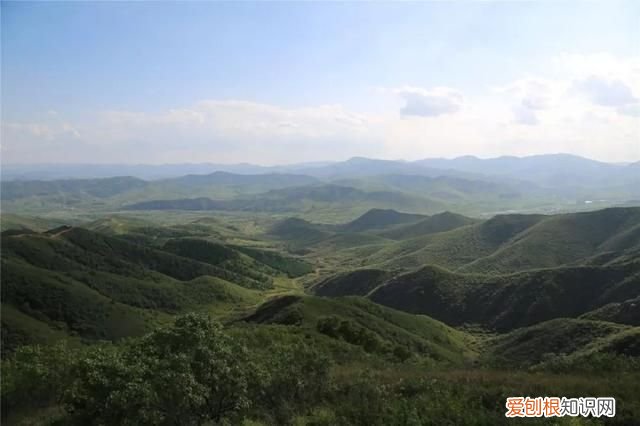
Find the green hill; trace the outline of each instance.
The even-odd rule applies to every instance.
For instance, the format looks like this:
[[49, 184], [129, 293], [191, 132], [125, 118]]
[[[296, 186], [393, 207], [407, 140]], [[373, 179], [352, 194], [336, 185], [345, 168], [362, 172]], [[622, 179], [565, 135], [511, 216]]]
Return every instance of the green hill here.
[[254, 174], [240, 174], [218, 171], [213, 173], [204, 175], [192, 174], [179, 177], [156, 181], [152, 183], [152, 190], [159, 190], [165, 193], [179, 193], [181, 189], [186, 189], [194, 193], [202, 190], [209, 191], [209, 194], [221, 193], [224, 190], [231, 191], [236, 195], [266, 192], [270, 190], [298, 186], [309, 185], [319, 182], [316, 178], [304, 175], [280, 173]]
[[51, 220], [37, 217], [20, 215], [7, 213], [2, 213], [0, 216], [0, 230], [4, 232], [8, 230], [32, 230], [38, 232], [42, 232], [52, 228], [63, 224], [63, 222], [58, 220]]
[[283, 273], [287, 274], [290, 278], [294, 278], [304, 275], [313, 271], [313, 266], [307, 262], [300, 258], [282, 255], [278, 252], [273, 250], [259, 249], [251, 247], [239, 246], [233, 246], [233, 248], [263, 264]]
[[450, 231], [415, 237], [382, 247], [365, 260], [366, 265], [387, 269], [414, 268], [427, 264], [434, 264], [462, 272], [507, 273], [539, 268], [547, 268], [568, 265], [590, 264], [594, 265], [615, 263], [617, 259], [624, 262], [638, 257], [633, 254], [640, 253], [640, 208], [611, 208], [597, 211], [549, 216], [539, 215], [499, 215], [479, 223], [454, 229]]
[[461, 332], [451, 328], [440, 322], [424, 316], [411, 315], [375, 304], [363, 298], [353, 297], [331, 299], [309, 296], [286, 296], [269, 301], [260, 306], [255, 313], [245, 319], [250, 322], [265, 324], [280, 324], [301, 327], [310, 331], [318, 332], [363, 347], [367, 352], [380, 353], [391, 353], [400, 351], [399, 347], [407, 350], [409, 354], [414, 353], [433, 358], [437, 360], [459, 363], [469, 356], [473, 355], [467, 344], [468, 336]]
[[210, 217], [199, 218], [191, 221], [191, 219], [167, 223], [162, 220], [162, 214], [157, 218], [146, 216], [141, 217], [124, 214], [111, 214], [92, 221], [81, 223], [80, 227], [99, 233], [118, 237], [136, 243], [158, 248], [163, 246], [168, 240], [182, 237], [211, 238], [221, 241], [244, 239], [248, 238], [241, 231], [232, 225]]
[[62, 200], [65, 197], [76, 198], [85, 196], [99, 198], [105, 198], [136, 189], [144, 188], [148, 183], [140, 179], [131, 177], [110, 177], [112, 178], [92, 179], [78, 179], [43, 181], [2, 181], [1, 185], [2, 187], [1, 195], [3, 200], [15, 200], [23, 198], [38, 197], [57, 197]]
[[329, 237], [333, 234], [320, 225], [314, 224], [303, 219], [295, 218], [288, 218], [277, 223], [269, 230], [268, 234], [280, 239], [298, 243], [310, 244]]
[[580, 356], [595, 352], [604, 352], [624, 354], [627, 347], [620, 344], [621, 340], [635, 330], [636, 340], [640, 343], [640, 337], [637, 333], [640, 328], [606, 322], [577, 319], [562, 318], [548, 321], [529, 327], [521, 328], [495, 338], [489, 344], [489, 355], [501, 360], [521, 365], [533, 365], [549, 359], [567, 355]]
[[266, 288], [270, 286], [270, 279], [255, 279], [237, 272], [180, 256], [177, 256], [165, 251], [129, 242], [123, 239], [100, 234], [80, 228], [73, 227], [54, 234], [48, 233], [10, 236], [3, 239], [3, 256], [13, 256], [21, 258], [35, 266], [69, 273], [81, 270], [98, 270], [107, 272], [125, 273], [133, 277], [144, 279], [152, 273], [159, 273], [178, 280], [190, 280], [205, 275], [215, 276], [251, 288]]
[[392, 229], [384, 231], [378, 234], [391, 239], [400, 240], [442, 232], [444, 232], [475, 223], [478, 221], [465, 216], [449, 212], [444, 212], [423, 219], [415, 223], [397, 227]]
[[510, 330], [561, 317], [576, 317], [614, 302], [620, 302], [640, 296], [640, 263], [604, 267], [573, 267], [539, 270], [499, 276], [456, 274], [437, 267], [426, 267], [417, 271], [397, 276], [380, 286], [369, 294], [370, 299], [378, 303], [408, 312], [428, 315], [451, 325], [461, 325], [465, 323], [475, 323], [500, 331]]
[[441, 265], [450, 269], [456, 269], [483, 257], [490, 255], [513, 237], [545, 216], [539, 215], [501, 215], [475, 225], [459, 227], [450, 231], [419, 236], [388, 245], [365, 260], [368, 265], [385, 268], [415, 268], [427, 264]]
[[[255, 303], [257, 299], [250, 297], [250, 291], [238, 287], [265, 288], [271, 287], [271, 278], [254, 270], [232, 270], [197, 261], [160, 250], [139, 245], [79, 228], [62, 228], [55, 232], [2, 235], [2, 250], [3, 307], [9, 307], [3, 313], [3, 327], [8, 329], [13, 342], [5, 342], [8, 348], [15, 347], [16, 342], [36, 340], [56, 332], [91, 339], [113, 339], [140, 334], [148, 330], [148, 325], [170, 314], [201, 308], [219, 309], [221, 305]], [[29, 316], [29, 321], [17, 320]], [[29, 330], [35, 330], [32, 336]]]
[[636, 298], [626, 300], [622, 302], [616, 302], [607, 304], [594, 310], [582, 315], [581, 318], [592, 320], [605, 321], [640, 326], [640, 297], [634, 297]]
[[361, 216], [354, 220], [338, 228], [342, 231], [351, 232], [359, 232], [383, 228], [390, 226], [416, 222], [426, 217], [422, 215], [403, 213], [390, 209], [371, 209]]
[[319, 296], [335, 297], [342, 296], [365, 296], [370, 292], [388, 280], [392, 275], [387, 271], [376, 269], [360, 269], [352, 271], [340, 273], [326, 278], [314, 285], [311, 289], [313, 293]]
[[[372, 176], [337, 180], [335, 183], [354, 187], [365, 190], [377, 190], [398, 191], [413, 195], [425, 196], [437, 200], [459, 206], [469, 206], [474, 204], [491, 203], [502, 205], [521, 202], [527, 197], [531, 198], [538, 196], [538, 188], [527, 182], [508, 183], [503, 179], [489, 179], [484, 176], [468, 174], [464, 177], [455, 176], [450, 172], [436, 171], [433, 176], [427, 176], [415, 174], [380, 174]], [[447, 173], [451, 175], [442, 175]]]
[[464, 266], [461, 270], [482, 272], [493, 271], [503, 272], [524, 269], [550, 267], [561, 265], [580, 263], [595, 255], [610, 252], [619, 253], [623, 250], [640, 247], [640, 208], [612, 208], [591, 212], [567, 214], [548, 217], [527, 229], [511, 241], [490, 255]]
[[[222, 244], [204, 239], [188, 238], [177, 238], [168, 240], [163, 246], [163, 250], [184, 257], [186, 257], [215, 266], [220, 266], [237, 262], [247, 262], [247, 257], [243, 255], [234, 249]], [[258, 268], [255, 264], [250, 266]]]
[[179, 210], [204, 211], [209, 210], [232, 211], [244, 211], [278, 213], [293, 212], [310, 213], [310, 210], [326, 210], [330, 213], [335, 214], [339, 210], [361, 214], [372, 208], [400, 208], [404, 210], [418, 212], [430, 212], [442, 210], [444, 205], [426, 198], [390, 191], [376, 191], [368, 192], [349, 187], [330, 184], [320, 184], [271, 190], [264, 193], [246, 197], [240, 197], [232, 199], [212, 199], [207, 197], [172, 199], [158, 199], [129, 204], [123, 208], [130, 210]]

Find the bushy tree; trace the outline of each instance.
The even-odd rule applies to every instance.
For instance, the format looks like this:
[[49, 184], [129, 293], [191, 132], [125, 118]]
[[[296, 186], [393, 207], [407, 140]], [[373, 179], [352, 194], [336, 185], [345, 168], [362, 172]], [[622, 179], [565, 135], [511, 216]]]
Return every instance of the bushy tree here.
[[2, 384], [1, 388], [2, 410], [4, 415], [28, 401], [31, 406], [38, 407], [60, 402], [62, 395], [62, 391], [68, 387], [72, 376], [73, 364], [76, 359], [75, 353], [67, 348], [66, 344], [61, 343], [51, 346], [24, 346], [17, 349], [13, 354], [2, 361]]
[[312, 348], [298, 344], [291, 346], [278, 345], [273, 347], [269, 355], [259, 363], [263, 366], [260, 383], [254, 382], [252, 398], [256, 405], [255, 414], [270, 424], [289, 424], [296, 415], [304, 414], [320, 403], [324, 398], [329, 390], [330, 384], [329, 376], [332, 363], [330, 359]]
[[248, 405], [247, 369], [251, 368], [244, 348], [234, 343], [223, 331], [219, 324], [202, 315], [189, 314], [178, 318], [173, 326], [159, 329], [141, 339], [128, 343], [120, 350], [96, 350], [78, 362], [76, 374], [77, 378], [65, 397], [69, 412], [77, 422], [82, 423], [90, 420], [94, 423], [125, 425], [129, 424], [198, 425], [207, 422], [217, 423], [226, 418], [232, 418]]

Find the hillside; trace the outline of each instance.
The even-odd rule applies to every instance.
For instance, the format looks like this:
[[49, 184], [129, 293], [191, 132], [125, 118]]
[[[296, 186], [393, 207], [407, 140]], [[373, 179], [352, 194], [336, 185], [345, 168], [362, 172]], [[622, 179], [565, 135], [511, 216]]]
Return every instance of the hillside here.
[[272, 226], [268, 233], [268, 234], [280, 239], [298, 243], [301, 244], [310, 244], [329, 237], [333, 234], [325, 227], [307, 221], [303, 219], [295, 218], [288, 218], [278, 222]]
[[2, 200], [16, 200], [21, 198], [40, 197], [56, 197], [60, 199], [67, 197], [75, 199], [83, 197], [107, 198], [125, 192], [143, 188], [148, 184], [144, 180], [131, 177], [112, 177], [100, 179], [78, 179], [43, 181], [1, 181], [2, 191], [1, 190]]
[[506, 245], [501, 247], [489, 256], [466, 265], [460, 270], [483, 272], [494, 271], [503, 272], [518, 269], [527, 269], [579, 263], [592, 256], [613, 252], [619, 254], [625, 250], [640, 248], [640, 208], [613, 208], [591, 212], [560, 215], [549, 217], [524, 231]]
[[371, 209], [363, 215], [339, 228], [341, 231], [352, 232], [360, 232], [383, 228], [390, 226], [416, 222], [425, 218], [425, 216], [413, 214], [403, 213], [390, 209]]
[[465, 275], [453, 273], [436, 267], [425, 267], [417, 271], [400, 275], [386, 282], [369, 293], [369, 298], [375, 302], [407, 312], [427, 315], [451, 325], [474, 323], [500, 331], [506, 331], [561, 317], [577, 317], [611, 303], [619, 303], [640, 296], [640, 263], [635, 263], [605, 267], [573, 267], [539, 270], [506, 275]]
[[578, 188], [589, 190], [610, 186], [624, 186], [627, 194], [638, 193], [635, 187], [640, 179], [633, 169], [633, 165], [625, 165], [605, 163], [573, 155], [563, 154], [549, 154], [524, 157], [506, 156], [488, 159], [482, 159], [471, 156], [460, 157], [453, 159], [426, 159], [415, 162], [428, 168], [480, 174], [486, 176], [506, 176], [536, 183], [540, 185], [562, 191], [574, 191]]
[[248, 197], [240, 197], [228, 200], [204, 197], [177, 199], [160, 199], [134, 203], [124, 206], [128, 210], [209, 210], [266, 212], [273, 213], [296, 212], [307, 213], [313, 210], [326, 210], [333, 212], [340, 209], [361, 214], [372, 208], [399, 208], [407, 211], [420, 212], [429, 212], [441, 210], [444, 204], [423, 197], [413, 196], [399, 192], [387, 191], [376, 191], [368, 192], [350, 187], [328, 184], [286, 188], [274, 190]]
[[386, 246], [366, 259], [367, 265], [374, 265], [385, 268], [412, 268], [419, 267], [425, 264], [436, 264], [452, 269], [456, 269], [483, 257], [490, 255], [521, 232], [544, 218], [542, 215], [517, 215], [499, 215], [474, 225], [456, 228], [450, 231], [417, 236]]
[[[240, 262], [216, 266], [172, 254], [168, 252], [131, 243], [125, 240], [95, 233], [79, 228], [63, 228], [58, 232], [2, 235], [3, 308], [3, 329], [8, 328], [12, 341], [4, 341], [8, 350], [21, 341], [38, 340], [40, 336], [57, 332], [93, 339], [113, 339], [143, 333], [150, 326], [167, 315], [201, 307], [216, 309], [233, 304], [256, 303], [251, 291], [239, 287], [266, 288], [272, 285], [270, 275], [243, 268]], [[26, 317], [31, 319], [24, 321], [18, 319]], [[269, 267], [265, 265], [261, 268], [266, 271]]]
[[256, 175], [238, 174], [219, 171], [213, 173], [200, 175], [192, 174], [173, 178], [151, 181], [147, 181], [129, 176], [86, 179], [26, 180], [8, 180], [2, 182], [2, 200], [11, 201], [26, 198], [70, 198], [78, 200], [85, 198], [114, 198], [119, 204], [126, 200], [145, 199], [155, 196], [166, 195], [177, 197], [196, 194], [204, 196], [215, 196], [225, 198], [241, 195], [262, 193], [271, 190], [318, 183], [317, 179], [309, 176], [290, 174], [272, 173]]
[[324, 279], [313, 286], [311, 290], [315, 295], [328, 297], [349, 296], [365, 296], [371, 291], [375, 289], [391, 277], [391, 274], [387, 271], [375, 269], [361, 269], [337, 274]]
[[151, 181], [144, 190], [132, 191], [117, 197], [114, 201], [119, 204], [130, 204], [136, 202], [170, 198], [174, 199], [204, 197], [208, 198], [229, 200], [264, 193], [273, 190], [317, 184], [318, 180], [310, 176], [294, 174], [280, 173], [250, 174], [239, 174], [220, 171], [208, 174], [191, 174], [173, 178]]
[[543, 203], [551, 198], [549, 194], [533, 183], [520, 180], [510, 180], [457, 172], [450, 170], [438, 170], [430, 172], [431, 176], [415, 174], [382, 174], [363, 177], [346, 178], [333, 181], [334, 183], [369, 191], [376, 190], [397, 191], [413, 195], [425, 197], [444, 202], [453, 209], [473, 209], [479, 206], [499, 205], [505, 207], [520, 207], [537, 203]]
[[276, 270], [233, 248], [220, 243], [203, 239], [193, 238], [175, 238], [167, 241], [161, 248], [165, 251], [211, 265], [249, 277], [259, 282], [270, 282], [270, 275], [277, 275]]
[[[542, 215], [498, 215], [488, 220], [449, 231], [409, 238], [381, 248], [366, 259], [365, 264], [385, 269], [394, 268], [420, 267], [425, 264], [434, 264], [462, 272], [506, 273], [539, 268], [555, 267], [564, 265], [607, 264], [633, 259], [640, 246], [640, 208], [612, 208], [597, 211], [548, 216]], [[396, 229], [382, 235], [393, 237]]]
[[622, 302], [616, 302], [607, 304], [594, 310], [582, 315], [581, 318], [592, 320], [605, 321], [640, 326], [640, 297], [626, 300]]
[[500, 336], [495, 337], [490, 344], [490, 350], [488, 355], [517, 365], [533, 365], [544, 361], [562, 356], [571, 356], [575, 357], [584, 356], [594, 352], [612, 352], [624, 355], [626, 349], [621, 346], [616, 347], [613, 343], [619, 341], [631, 332], [637, 333], [640, 328], [627, 326], [608, 322], [563, 318], [544, 322], [533, 326], [521, 328]]
[[447, 211], [442, 213], [427, 217], [415, 223], [402, 226], [381, 232], [378, 234], [387, 238], [399, 240], [413, 238], [420, 236], [449, 231], [460, 227], [472, 224], [477, 222], [477, 220]]
[[28, 216], [6, 213], [2, 213], [0, 216], [0, 231], [13, 230], [32, 230], [38, 232], [42, 232], [64, 223], [63, 221], [55, 220], [50, 220], [32, 216]]
[[467, 345], [468, 337], [463, 333], [425, 316], [415, 316], [377, 305], [363, 298], [343, 298], [331, 299], [308, 296], [300, 297], [288, 296], [269, 301], [260, 306], [246, 321], [263, 324], [280, 324], [300, 327], [360, 346], [368, 352], [377, 353], [400, 353], [399, 347], [406, 349], [410, 354], [415, 353], [442, 361], [459, 363], [473, 354]]

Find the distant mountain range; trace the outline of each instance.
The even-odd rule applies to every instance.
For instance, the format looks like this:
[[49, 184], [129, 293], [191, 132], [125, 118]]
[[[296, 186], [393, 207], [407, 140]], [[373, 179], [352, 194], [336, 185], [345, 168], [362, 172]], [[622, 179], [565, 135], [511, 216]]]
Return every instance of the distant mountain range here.
[[[313, 214], [339, 220], [357, 216], [372, 208], [396, 208], [410, 213], [429, 214], [450, 210], [467, 214], [487, 216], [502, 212], [527, 211], [553, 212], [640, 204], [640, 166], [636, 163], [626, 165], [605, 163], [564, 154], [524, 157], [503, 157], [492, 159], [461, 157], [454, 159], [428, 159], [411, 162], [354, 158], [343, 162], [302, 164], [274, 167], [202, 164], [143, 166], [116, 165], [30, 166], [3, 166], [2, 195], [4, 212], [38, 213], [44, 211], [74, 209], [79, 210], [214, 210]], [[80, 176], [104, 176], [110, 177], [76, 178]], [[60, 176], [74, 177], [65, 179], [49, 179]]]
[[106, 164], [71, 164], [3, 165], [2, 180], [46, 180], [80, 178], [94, 178], [120, 176], [130, 176], [151, 180], [194, 174], [208, 174], [218, 171], [241, 174], [293, 173], [325, 178], [337, 178], [347, 176], [368, 176], [384, 174], [409, 174], [435, 176], [446, 174], [462, 175], [477, 174], [491, 176], [517, 176], [528, 179], [542, 179], [556, 175], [568, 175], [587, 178], [603, 174], [622, 175], [639, 167], [640, 162], [629, 164], [607, 163], [567, 154], [548, 154], [522, 157], [507, 156], [485, 159], [472, 156], [464, 156], [451, 159], [435, 158], [412, 161], [384, 160], [356, 157], [340, 162], [325, 162], [303, 163], [275, 166], [263, 166], [251, 164], [230, 164], [198, 163], [150, 165]]

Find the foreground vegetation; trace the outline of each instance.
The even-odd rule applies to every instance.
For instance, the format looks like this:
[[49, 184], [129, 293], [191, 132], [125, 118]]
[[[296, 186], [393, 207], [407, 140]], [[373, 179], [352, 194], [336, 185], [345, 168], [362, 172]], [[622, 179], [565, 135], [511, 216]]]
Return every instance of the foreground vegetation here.
[[[305, 424], [312, 425], [359, 424], [365, 425], [460, 424], [505, 424], [504, 403], [506, 397], [515, 395], [614, 396], [618, 399], [618, 415], [609, 424], [631, 425], [640, 415], [640, 404], [633, 398], [640, 390], [639, 364], [632, 358], [617, 355], [592, 355], [586, 362], [563, 366], [572, 373], [545, 367], [545, 371], [511, 371], [479, 365], [471, 369], [455, 363], [439, 363], [430, 358], [410, 354], [411, 358], [388, 357], [384, 355], [360, 353], [360, 348], [346, 340], [289, 326], [255, 327], [247, 324], [226, 328], [204, 315], [189, 314], [178, 318], [173, 325], [160, 328], [143, 337], [126, 341], [116, 345], [106, 343], [87, 347], [71, 348], [63, 344], [48, 346], [24, 346], [3, 362], [3, 413], [6, 422], [18, 422], [26, 417], [30, 423], [77, 424], [194, 424]], [[600, 424], [596, 419], [585, 419], [578, 424]], [[558, 424], [577, 424], [561, 418]], [[531, 424], [546, 424], [541, 418]]]

